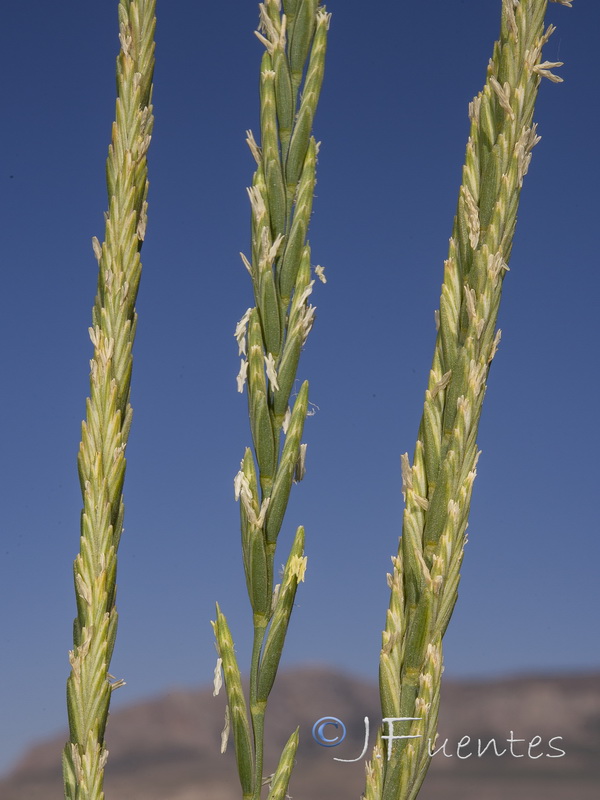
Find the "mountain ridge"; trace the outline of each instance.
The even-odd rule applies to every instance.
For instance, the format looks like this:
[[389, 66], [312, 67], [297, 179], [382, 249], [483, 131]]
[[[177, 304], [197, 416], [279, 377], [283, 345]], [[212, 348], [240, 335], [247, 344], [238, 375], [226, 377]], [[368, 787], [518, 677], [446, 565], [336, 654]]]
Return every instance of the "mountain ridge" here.
[[[561, 800], [566, 796], [584, 800], [596, 800], [600, 783], [600, 673], [584, 672], [554, 675], [517, 675], [494, 679], [445, 680], [443, 685], [437, 748], [446, 740], [445, 749], [436, 755], [418, 800], [505, 800]], [[110, 754], [106, 775], [106, 797], [113, 800], [239, 800], [232, 741], [224, 755], [219, 754], [225, 703], [224, 689], [216, 699], [211, 686], [196, 689], [174, 688], [155, 698], [128, 704], [111, 713], [106, 740]], [[290, 791], [293, 798], [314, 800], [358, 798], [364, 784], [364, 760], [369, 756], [380, 719], [377, 686], [367, 680], [320, 665], [282, 669], [274, 688], [267, 719], [266, 771], [273, 771], [290, 732], [300, 725], [301, 739]], [[60, 754], [67, 733], [33, 744], [0, 781], [0, 797], [4, 800], [61, 800]], [[337, 748], [321, 747], [310, 733], [315, 722], [324, 717], [334, 717], [346, 724], [346, 738]], [[369, 740], [366, 756], [348, 764], [333, 759], [357, 759], [364, 749], [366, 716], [369, 720]], [[477, 751], [493, 738], [495, 742], [480, 756]], [[329, 727], [329, 737], [338, 731]], [[530, 748], [536, 736], [541, 740]]]

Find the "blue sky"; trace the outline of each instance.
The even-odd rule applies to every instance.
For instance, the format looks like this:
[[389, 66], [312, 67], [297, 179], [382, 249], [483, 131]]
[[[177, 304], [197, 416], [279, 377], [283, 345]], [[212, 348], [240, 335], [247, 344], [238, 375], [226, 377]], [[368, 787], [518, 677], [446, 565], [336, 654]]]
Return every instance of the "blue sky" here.
[[[480, 90], [499, 24], [500, 2], [366, 3], [335, 0], [325, 83], [314, 133], [322, 143], [310, 238], [315, 262], [325, 266], [328, 283], [314, 288], [317, 319], [300, 362], [299, 378], [309, 378], [315, 411], [304, 428], [308, 451], [306, 479], [294, 489], [277, 559], [282, 564], [297, 524], [306, 525], [308, 565], [286, 645], [285, 664], [324, 663], [376, 680], [380, 633], [388, 598], [385, 576], [401, 530], [400, 453], [413, 450], [435, 335], [434, 320], [468, 131], [467, 103]], [[236, 391], [235, 324], [252, 301], [249, 282], [237, 253], [248, 248], [250, 215], [245, 191], [254, 167], [243, 132], [257, 128], [260, 45], [252, 34], [257, 18], [256, 3], [159, 2], [154, 104], [156, 120], [150, 155], [150, 210], [139, 298], [132, 395], [134, 419], [128, 452], [125, 529], [119, 555], [119, 635], [111, 672], [128, 682], [113, 698], [117, 706], [175, 686], [209, 682], [215, 659], [210, 623], [217, 599], [230, 620], [241, 665], [249, 660], [250, 620], [242, 570], [233, 479], [249, 437], [246, 401]], [[481, 450], [459, 600], [445, 642], [446, 675], [469, 676], [598, 668], [600, 654], [594, 620], [598, 606], [597, 407], [598, 234], [600, 169], [596, 132], [600, 126], [596, 57], [600, 7], [579, 0], [571, 10], [551, 3], [547, 18], [559, 27], [544, 52], [549, 61], [564, 61], [562, 85], [543, 82], [535, 117], [542, 135], [524, 186], [514, 249], [499, 317], [504, 336], [491, 373], [479, 438]], [[32, 740], [65, 727], [64, 690], [75, 607], [72, 580], [81, 504], [75, 463], [92, 349], [87, 333], [97, 280], [91, 236], [103, 237], [104, 166], [114, 108], [117, 3], [31, 2], [4, 9], [1, 31], [3, 129], [0, 340], [3, 378], [1, 443], [2, 601], [0, 608], [0, 769]]]

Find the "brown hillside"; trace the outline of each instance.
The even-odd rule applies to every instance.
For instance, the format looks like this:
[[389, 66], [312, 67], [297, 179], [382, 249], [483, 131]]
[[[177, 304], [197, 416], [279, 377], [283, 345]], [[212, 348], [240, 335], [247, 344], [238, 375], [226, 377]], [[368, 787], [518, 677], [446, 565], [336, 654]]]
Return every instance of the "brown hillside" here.
[[[438, 747], [447, 738], [446, 754], [437, 754], [418, 800], [596, 800], [600, 794], [600, 675], [513, 678], [492, 681], [444, 683]], [[110, 754], [105, 785], [107, 800], [240, 800], [231, 741], [226, 755], [219, 753], [225, 701], [223, 694], [215, 699], [211, 689], [171, 692], [161, 697], [120, 710], [111, 715], [108, 738]], [[377, 688], [355, 678], [326, 669], [304, 668], [282, 673], [276, 685], [268, 719], [266, 768], [271, 771], [288, 736], [299, 724], [301, 739], [290, 791], [295, 800], [358, 800], [363, 789], [364, 759], [356, 763], [339, 763], [334, 758], [356, 759], [364, 748], [364, 716], [370, 718], [370, 746], [379, 720]], [[17, 766], [0, 783], [1, 800], [62, 800], [60, 754], [65, 738], [59, 737], [39, 743], [27, 751]], [[341, 718], [347, 727], [347, 739], [337, 747], [320, 747], [310, 735], [315, 720], [327, 716]], [[504, 755], [477, 755], [477, 739], [485, 745], [493, 737], [498, 751], [508, 750]], [[514, 738], [526, 740], [512, 744], [514, 755], [509, 754], [511, 730]], [[527, 748], [536, 735], [542, 738], [538, 747]], [[458, 758], [457, 745], [462, 738], [463, 744]]]

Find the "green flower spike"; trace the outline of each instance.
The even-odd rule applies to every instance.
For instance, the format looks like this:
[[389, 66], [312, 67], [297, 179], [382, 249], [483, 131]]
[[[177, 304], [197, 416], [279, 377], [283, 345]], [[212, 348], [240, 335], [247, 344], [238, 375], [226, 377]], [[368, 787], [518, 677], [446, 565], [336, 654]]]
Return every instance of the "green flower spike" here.
[[[301, 443], [308, 406], [308, 381], [302, 384], [290, 410], [301, 352], [314, 321], [314, 308], [307, 302], [314, 283], [311, 279], [310, 248], [306, 240], [313, 203], [318, 146], [311, 133], [323, 77], [327, 33], [330, 16], [317, 0], [268, 0], [260, 5], [260, 28], [256, 35], [265, 47], [260, 70], [260, 147], [250, 130], [246, 138], [257, 167], [248, 193], [251, 207], [251, 258], [241, 258], [252, 279], [256, 307], [248, 310], [235, 330], [242, 361], [237, 381], [240, 392], [247, 382], [249, 415], [253, 449], [247, 448], [235, 482], [235, 494], [240, 503], [244, 573], [253, 614], [254, 634], [250, 674], [250, 711], [253, 765], [250, 789], [245, 756], [240, 771], [244, 795], [260, 800], [263, 781], [263, 737], [266, 705], [278, 668], [298, 582], [304, 579], [304, 528], [298, 528], [280, 588], [273, 588], [275, 552], [293, 482], [303, 478], [307, 445]], [[285, 797], [298, 741], [297, 732], [290, 737], [272, 782], [269, 798], [275, 800]], [[242, 752], [246, 754], [245, 728], [238, 722]]]
[[69, 654], [71, 670], [66, 686], [70, 736], [63, 753], [64, 792], [66, 800], [102, 800], [104, 767], [108, 756], [104, 741], [111, 694], [123, 681], [110, 682], [109, 667], [116, 635], [116, 557], [123, 524], [122, 491], [125, 473], [125, 453], [132, 413], [129, 401], [133, 343], [137, 319], [135, 304], [141, 272], [140, 252], [146, 231], [148, 182], [146, 156], [150, 143], [153, 121], [151, 100], [154, 57], [155, 0], [119, 0], [120, 50], [117, 60], [117, 101], [106, 171], [109, 206], [103, 245], [94, 237], [92, 244], [99, 266], [97, 294], [89, 333], [95, 351], [91, 361], [90, 390], [78, 459], [79, 476], [83, 498], [80, 551], [73, 564], [78, 616], [74, 623], [74, 648]]
[[445, 262], [434, 357], [412, 466], [406, 454], [401, 460], [405, 507], [399, 551], [393, 562], [393, 572], [388, 578], [391, 593], [380, 657], [380, 693], [383, 717], [415, 718], [405, 733], [416, 738], [393, 740], [389, 759], [382, 758], [381, 733], [367, 773], [366, 796], [369, 800], [415, 800], [430, 763], [428, 743], [435, 740], [442, 667], [442, 639], [456, 601], [471, 497], [478, 457], [476, 438], [489, 368], [500, 341], [496, 320], [511, 251], [521, 187], [531, 159], [531, 151], [539, 140], [532, 120], [535, 101], [542, 77], [560, 81], [550, 70], [561, 64], [541, 61], [542, 49], [554, 28], [543, 29], [548, 0], [503, 0], [500, 39], [495, 45], [484, 88], [469, 106], [471, 128], [448, 258]]

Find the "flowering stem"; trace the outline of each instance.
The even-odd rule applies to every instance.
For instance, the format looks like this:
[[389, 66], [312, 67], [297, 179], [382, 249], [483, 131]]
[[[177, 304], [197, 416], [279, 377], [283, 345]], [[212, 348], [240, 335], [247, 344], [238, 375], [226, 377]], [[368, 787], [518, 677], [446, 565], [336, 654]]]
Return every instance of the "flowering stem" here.
[[90, 336], [94, 345], [86, 419], [83, 425], [78, 464], [83, 501], [80, 552], [73, 563], [78, 614], [74, 624], [74, 649], [70, 653], [71, 672], [66, 685], [70, 736], [63, 753], [64, 788], [66, 800], [102, 800], [104, 767], [108, 753], [103, 743], [111, 694], [122, 682], [111, 683], [108, 671], [116, 635], [116, 557], [123, 521], [122, 490], [125, 472], [125, 453], [132, 413], [129, 401], [133, 343], [137, 319], [135, 303], [141, 272], [140, 252], [146, 229], [148, 184], [146, 154], [149, 146], [153, 122], [151, 99], [154, 58], [155, 0], [120, 0], [119, 11], [121, 49], [117, 61], [117, 89], [116, 114], [107, 164], [107, 183], [109, 203], [104, 244], [92, 240], [99, 267], [98, 287]]
[[539, 140], [532, 116], [542, 76], [559, 82], [550, 69], [561, 64], [541, 61], [542, 49], [554, 28], [543, 29], [547, 0], [503, 0], [500, 39], [495, 45], [484, 88], [469, 106], [471, 128], [448, 258], [445, 263], [434, 356], [412, 467], [406, 454], [401, 458], [405, 507], [400, 545], [388, 578], [391, 594], [380, 658], [380, 690], [383, 718], [414, 718], [395, 734], [414, 737], [393, 739], [389, 760], [380, 735], [367, 771], [366, 800], [414, 800], [430, 763], [429, 742], [435, 741], [442, 666], [442, 640], [456, 601], [472, 490], [478, 457], [476, 438], [489, 369], [501, 337], [496, 322], [504, 277], [508, 269], [521, 187], [530, 162], [532, 149]]
[[[236, 498], [240, 500], [243, 559], [247, 588], [255, 620], [250, 680], [250, 714], [240, 699], [242, 695], [233, 646], [223, 633], [225, 618], [219, 613], [214, 627], [221, 661], [236, 665], [224, 672], [243, 796], [259, 800], [262, 791], [264, 718], [267, 701], [277, 672], [298, 583], [305, 578], [304, 528], [298, 527], [280, 585], [274, 586], [275, 551], [292, 485], [303, 477], [306, 446], [301, 441], [308, 405], [308, 382], [303, 382], [290, 409], [300, 354], [314, 320], [314, 308], [307, 303], [315, 280], [311, 280], [310, 248], [306, 239], [312, 208], [318, 145], [310, 134], [324, 74], [324, 63], [329, 16], [317, 0], [282, 0], [268, 0], [260, 4], [260, 31], [256, 34], [265, 47], [261, 65], [260, 92], [261, 147], [249, 131], [247, 141], [257, 165], [249, 195], [252, 211], [251, 258], [241, 255], [252, 281], [256, 305], [243, 316], [235, 331], [242, 359], [238, 382], [239, 392], [248, 384], [248, 403], [253, 449], [247, 447], [235, 483]], [[290, 737], [272, 781], [269, 800], [284, 800], [298, 740], [297, 732]]]

